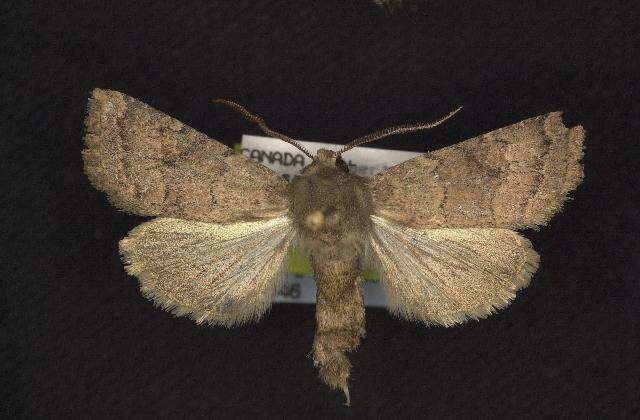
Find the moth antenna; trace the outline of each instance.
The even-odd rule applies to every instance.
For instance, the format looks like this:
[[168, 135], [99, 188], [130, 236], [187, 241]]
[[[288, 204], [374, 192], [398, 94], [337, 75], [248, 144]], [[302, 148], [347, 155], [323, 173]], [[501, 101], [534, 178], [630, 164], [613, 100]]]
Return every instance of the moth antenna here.
[[378, 140], [389, 136], [433, 128], [443, 123], [452, 117], [463, 108], [461, 106], [459, 107], [440, 119], [433, 122], [425, 123], [421, 123], [410, 125], [404, 125], [389, 127], [358, 138], [350, 142], [337, 152], [338, 156], [351, 149], [360, 145]]
[[281, 133], [275, 131], [269, 128], [263, 118], [252, 113], [239, 104], [225, 99], [218, 98], [211, 101], [216, 104], [222, 104], [242, 114], [247, 120], [256, 124], [260, 127], [265, 134], [277, 138], [290, 144], [297, 148], [310, 158], [313, 159], [313, 156], [296, 140]]

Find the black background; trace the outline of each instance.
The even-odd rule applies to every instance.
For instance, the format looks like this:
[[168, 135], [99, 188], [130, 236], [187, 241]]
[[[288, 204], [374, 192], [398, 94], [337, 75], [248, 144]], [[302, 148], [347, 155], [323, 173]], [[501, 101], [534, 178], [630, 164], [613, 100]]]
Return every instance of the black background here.
[[[275, 417], [384, 416], [441, 418], [640, 417], [639, 322], [637, 172], [638, 110], [632, 93], [639, 42], [634, 2], [430, 2], [411, 12], [388, 13], [367, 2], [206, 1], [188, 2], [165, 1], [17, 2], [2, 6], [2, 126], [2, 218], [4, 223], [2, 332], [10, 344], [2, 349], [2, 410], [11, 417], [81, 418], [120, 417]], [[340, 393], [328, 391], [317, 377], [310, 355], [314, 326], [314, 306], [276, 305], [260, 323], [230, 330], [199, 326], [158, 309], [138, 294], [136, 281], [124, 274], [116, 242], [144, 219], [116, 211], [85, 179], [80, 155], [87, 96], [93, 87], [113, 88], [140, 99], [229, 145], [258, 130], [235, 113], [208, 103], [215, 96], [236, 100], [262, 116], [275, 128], [299, 138], [340, 143], [384, 126], [435, 119], [461, 104], [466, 107], [455, 118], [431, 132], [384, 139], [374, 147], [428, 151], [552, 110], [563, 110], [568, 125], [583, 124], [586, 130], [585, 180], [562, 212], [540, 231], [524, 231], [543, 258], [540, 269], [510, 307], [485, 320], [453, 328], [430, 328], [393, 318], [384, 310], [367, 311], [367, 337], [353, 356], [352, 408], [343, 407]]]

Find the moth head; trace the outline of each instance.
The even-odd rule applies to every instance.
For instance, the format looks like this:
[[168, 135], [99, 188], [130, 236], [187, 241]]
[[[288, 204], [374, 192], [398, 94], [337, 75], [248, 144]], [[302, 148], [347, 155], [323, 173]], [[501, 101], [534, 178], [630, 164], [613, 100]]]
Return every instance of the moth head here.
[[347, 164], [337, 152], [325, 149], [319, 149], [313, 159], [314, 164], [316, 164], [333, 168], [340, 170], [344, 172], [349, 172]]

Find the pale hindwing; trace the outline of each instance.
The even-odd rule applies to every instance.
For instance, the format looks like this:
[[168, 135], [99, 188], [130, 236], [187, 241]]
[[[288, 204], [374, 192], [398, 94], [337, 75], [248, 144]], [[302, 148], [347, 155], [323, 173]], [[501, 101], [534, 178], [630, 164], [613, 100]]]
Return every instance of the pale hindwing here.
[[177, 315], [188, 315], [198, 323], [205, 322], [228, 327], [259, 319], [269, 307], [278, 290], [282, 276], [281, 269], [294, 234], [294, 228], [289, 218], [282, 217], [271, 220], [239, 223], [225, 225], [168, 218], [158, 218], [142, 224], [134, 229], [119, 244], [128, 274], [139, 277], [141, 292], [157, 304]]
[[490, 228], [474, 228], [460, 229], [446, 228], [421, 230], [401, 226], [376, 216], [371, 216], [374, 224], [370, 242], [373, 254], [383, 273], [383, 281], [390, 311], [406, 318], [419, 320], [427, 324], [439, 324], [447, 326], [462, 322], [469, 318], [483, 318], [508, 305], [515, 296], [516, 291], [528, 285], [531, 277], [538, 267], [539, 257], [527, 239], [508, 229]]

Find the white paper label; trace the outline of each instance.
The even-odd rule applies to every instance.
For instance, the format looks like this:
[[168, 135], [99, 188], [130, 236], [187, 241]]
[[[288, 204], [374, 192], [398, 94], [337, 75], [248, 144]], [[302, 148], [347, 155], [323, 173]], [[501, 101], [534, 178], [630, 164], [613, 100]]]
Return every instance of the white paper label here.
[[[273, 302], [286, 303], [293, 303], [314, 304], [316, 301], [316, 285], [312, 276], [301, 276], [287, 275], [284, 282]], [[363, 297], [365, 306], [374, 307], [386, 307], [386, 302], [383, 290], [379, 282], [364, 281], [363, 286]]]
[[[311, 163], [311, 159], [294, 146], [280, 140], [266, 137], [250, 135], [243, 135], [241, 147], [242, 154], [260, 163], [289, 179], [298, 174], [306, 166]], [[383, 170], [417, 156], [422, 153], [361, 147], [357, 147], [348, 151], [343, 158], [349, 167], [350, 172], [365, 177], [370, 177]], [[343, 145], [316, 142], [300, 141], [301, 145], [314, 154], [320, 149], [339, 150]]]

